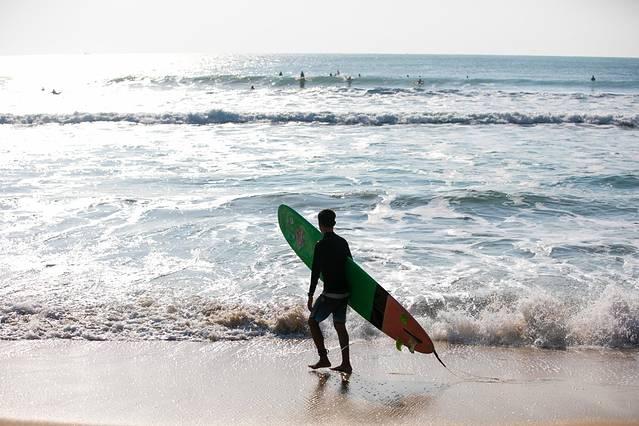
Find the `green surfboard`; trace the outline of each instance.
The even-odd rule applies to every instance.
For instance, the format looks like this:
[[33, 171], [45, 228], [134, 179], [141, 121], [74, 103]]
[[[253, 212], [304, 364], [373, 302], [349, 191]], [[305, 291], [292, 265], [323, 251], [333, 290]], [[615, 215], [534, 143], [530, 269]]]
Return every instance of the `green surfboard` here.
[[[426, 332], [407, 310], [403, 307], [379, 284], [355, 262], [351, 259], [347, 259], [346, 272], [350, 288], [350, 296], [348, 302], [351, 308], [376, 327], [394, 340], [398, 349], [405, 345], [411, 352], [434, 353], [433, 343]], [[280, 205], [278, 209], [278, 220], [280, 228], [286, 240], [294, 251], [307, 266], [311, 269], [315, 245], [322, 237], [321, 232], [293, 209], [285, 205]]]

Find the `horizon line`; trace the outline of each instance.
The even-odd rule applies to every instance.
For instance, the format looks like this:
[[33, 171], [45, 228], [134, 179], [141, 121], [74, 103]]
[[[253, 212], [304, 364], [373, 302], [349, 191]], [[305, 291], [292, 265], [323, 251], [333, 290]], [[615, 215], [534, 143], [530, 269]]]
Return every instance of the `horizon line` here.
[[33, 52], [21, 53], [6, 53], [0, 52], [0, 57], [19, 56], [80, 56], [103, 55], [191, 55], [214, 56], [231, 56], [235, 55], [240, 56], [244, 55], [249, 56], [266, 56], [283, 55], [300, 56], [309, 55], [342, 56], [373, 56], [377, 55], [384, 56], [464, 56], [487, 57], [520, 57], [575, 58], [610, 59], [639, 59], [639, 56], [616, 56], [565, 54], [517, 53], [420, 53], [412, 52], [408, 53], [404, 52], [352, 52], [348, 53], [344, 52], [263, 52], [259, 53], [253, 52], [223, 52], [187, 51], [180, 52], [170, 51], [144, 51], [130, 52], [108, 51], [100, 51], [98, 52], [65, 52], [37, 53]]

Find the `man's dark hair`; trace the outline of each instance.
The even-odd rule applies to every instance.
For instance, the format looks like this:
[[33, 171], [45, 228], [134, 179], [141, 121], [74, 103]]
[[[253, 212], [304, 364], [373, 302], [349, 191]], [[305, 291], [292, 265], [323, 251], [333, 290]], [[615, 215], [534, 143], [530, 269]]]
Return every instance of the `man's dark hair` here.
[[321, 226], [330, 227], [334, 227], [336, 222], [335, 219], [336, 219], [336, 215], [334, 211], [329, 209], [326, 209], [321, 211], [318, 215], [318, 219], [319, 223]]

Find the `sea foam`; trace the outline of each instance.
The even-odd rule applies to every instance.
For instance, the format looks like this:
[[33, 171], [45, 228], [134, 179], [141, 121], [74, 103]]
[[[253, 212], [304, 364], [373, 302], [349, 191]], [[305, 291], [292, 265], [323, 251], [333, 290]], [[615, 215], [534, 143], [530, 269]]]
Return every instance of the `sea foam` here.
[[[54, 307], [26, 303], [0, 304], [0, 338], [9, 340], [54, 338], [92, 340], [181, 340], [192, 341], [248, 339], [266, 335], [280, 337], [309, 335], [306, 323], [308, 313], [303, 304], [294, 302], [257, 304], [220, 302], [196, 296], [169, 302], [143, 297], [126, 304], [100, 304], [69, 307], [58, 306]], [[615, 286], [610, 286], [598, 297], [584, 304], [566, 300], [544, 293], [535, 293], [522, 297], [504, 294], [482, 297], [425, 299], [408, 306], [410, 310], [435, 340], [451, 343], [499, 346], [535, 346], [543, 348], [565, 348], [571, 346], [590, 346], [620, 348], [639, 348], [639, 296]], [[355, 338], [371, 338], [381, 336], [379, 332], [351, 310], [349, 314], [349, 326]]]
[[536, 114], [513, 112], [467, 113], [446, 112], [418, 113], [363, 113], [301, 112], [263, 113], [242, 113], [215, 109], [207, 112], [175, 113], [86, 113], [77, 112], [72, 114], [28, 114], [22, 115], [0, 114], [0, 124], [21, 125], [72, 124], [103, 122], [118, 122], [153, 125], [162, 124], [183, 125], [198, 125], [240, 123], [267, 122], [278, 124], [295, 123], [377, 126], [388, 125], [502, 125], [507, 124], [516, 125], [579, 124], [597, 126], [612, 126], [630, 128], [639, 127], [639, 115], [585, 114]]
[[546, 348], [564, 348], [570, 346], [596, 346], [620, 348], [639, 347], [639, 299], [636, 294], [610, 285], [600, 297], [583, 304], [560, 299], [545, 293], [534, 294], [514, 300], [506, 298], [496, 298], [474, 313], [470, 308], [470, 300], [451, 309], [445, 308], [439, 311], [427, 322], [431, 323], [433, 338], [454, 343], [506, 346], [523, 346], [530, 345]]

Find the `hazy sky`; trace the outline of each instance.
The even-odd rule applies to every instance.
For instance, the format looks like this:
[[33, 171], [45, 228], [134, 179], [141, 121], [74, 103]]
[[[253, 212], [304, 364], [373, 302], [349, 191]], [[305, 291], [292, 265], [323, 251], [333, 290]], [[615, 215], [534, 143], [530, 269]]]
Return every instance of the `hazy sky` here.
[[303, 1], [281, 0], [179, 0], [0, 0], [0, 54], [134, 52], [284, 53], [434, 53], [623, 56], [639, 57], [639, 0], [401, 0], [379, 1], [341, 0]]

